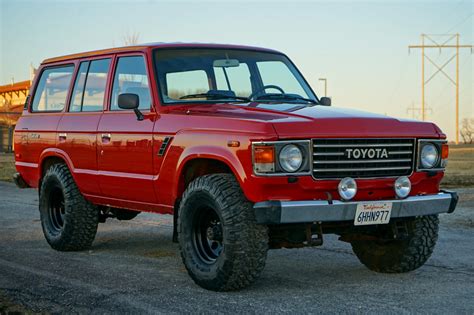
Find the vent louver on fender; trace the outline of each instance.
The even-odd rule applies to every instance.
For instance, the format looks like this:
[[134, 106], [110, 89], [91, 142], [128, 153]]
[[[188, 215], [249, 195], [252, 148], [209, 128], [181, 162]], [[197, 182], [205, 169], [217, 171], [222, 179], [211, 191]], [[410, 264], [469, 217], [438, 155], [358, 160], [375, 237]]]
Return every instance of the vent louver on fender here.
[[174, 137], [170, 137], [168, 136], [166, 137], [165, 137], [159, 150], [158, 155], [159, 156], [163, 156], [167, 149], [168, 145], [172, 139]]

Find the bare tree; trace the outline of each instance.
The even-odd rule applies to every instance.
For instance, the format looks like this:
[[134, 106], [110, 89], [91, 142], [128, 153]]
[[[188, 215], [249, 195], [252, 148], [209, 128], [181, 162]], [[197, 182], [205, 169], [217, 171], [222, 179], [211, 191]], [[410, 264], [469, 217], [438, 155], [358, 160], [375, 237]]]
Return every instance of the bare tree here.
[[460, 133], [463, 140], [464, 144], [472, 144], [474, 140], [474, 118], [464, 118], [461, 123], [461, 128]]
[[137, 32], [131, 32], [133, 33], [126, 32], [122, 37], [122, 41], [125, 46], [130, 46], [137, 45], [139, 41], [139, 33]]

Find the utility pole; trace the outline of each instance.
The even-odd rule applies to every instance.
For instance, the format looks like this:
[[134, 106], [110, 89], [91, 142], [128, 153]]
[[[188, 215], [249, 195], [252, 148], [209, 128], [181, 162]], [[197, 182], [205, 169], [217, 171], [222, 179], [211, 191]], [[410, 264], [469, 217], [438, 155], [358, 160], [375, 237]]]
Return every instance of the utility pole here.
[[324, 81], [324, 96], [327, 97], [327, 78], [319, 78], [319, 81]]
[[[455, 85], [456, 93], [456, 122], [455, 120], [456, 128], [456, 144], [459, 144], [459, 52], [460, 48], [470, 48], [472, 54], [473, 45], [459, 45], [459, 34], [421, 34], [421, 45], [410, 45], [408, 50], [421, 48], [422, 66], [422, 86], [421, 97], [422, 105], [421, 103], [422, 120], [425, 120], [425, 87], [438, 73], [442, 73], [449, 81]], [[456, 54], [439, 67], [434, 61], [425, 54], [425, 49], [434, 48], [439, 49], [440, 53], [442, 49], [456, 48]], [[456, 59], [456, 75], [454, 81], [443, 69], [454, 59]], [[432, 65], [436, 67], [438, 71], [434, 72], [425, 82], [425, 59], [429, 61]], [[425, 43], [425, 39], [430, 41], [433, 44], [426, 45]], [[455, 38], [455, 44], [452, 43]]]
[[424, 110], [425, 104], [425, 75], [424, 77], [425, 72], [425, 68], [424, 63], [425, 59], [424, 44], [424, 36], [423, 34], [421, 35], [422, 49], [421, 47], [422, 53], [422, 104], [421, 102], [422, 121], [426, 120], [425, 119], [425, 108]]
[[[427, 107], [424, 108], [424, 109], [420, 107], [415, 107], [415, 105], [416, 104], [412, 103], [411, 107], [408, 107], [406, 112], [409, 114], [411, 113], [412, 119], [418, 119], [420, 112], [423, 112], [431, 114], [433, 111], [431, 108]], [[415, 114], [416, 113], [418, 114]]]

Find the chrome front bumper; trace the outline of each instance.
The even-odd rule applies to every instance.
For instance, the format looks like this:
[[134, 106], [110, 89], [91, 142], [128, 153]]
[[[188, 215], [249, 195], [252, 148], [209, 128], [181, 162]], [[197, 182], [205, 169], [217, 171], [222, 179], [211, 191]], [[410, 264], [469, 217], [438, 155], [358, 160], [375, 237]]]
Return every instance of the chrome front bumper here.
[[[353, 221], [355, 216], [357, 205], [366, 201], [355, 201], [351, 202], [316, 200], [311, 200], [307, 201], [267, 201], [255, 203], [254, 207], [257, 223], [262, 224], [275, 224], [298, 223], [348, 221]], [[405, 199], [387, 200], [378, 200], [373, 202], [392, 202], [391, 218], [422, 216], [443, 213], [450, 213], [454, 211], [458, 200], [456, 192], [444, 191], [440, 193], [432, 195], [426, 195], [409, 197]]]

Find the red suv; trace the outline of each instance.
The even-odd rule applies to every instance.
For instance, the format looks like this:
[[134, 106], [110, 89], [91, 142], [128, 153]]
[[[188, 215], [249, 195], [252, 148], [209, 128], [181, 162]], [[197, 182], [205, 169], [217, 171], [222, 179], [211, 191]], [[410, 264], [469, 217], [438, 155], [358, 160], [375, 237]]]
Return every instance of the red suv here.
[[273, 50], [241, 46], [197, 44], [165, 44], [161, 43], [96, 51], [49, 59], [42, 63], [15, 133], [17, 186], [39, 188], [39, 207], [44, 235], [53, 249], [64, 251], [82, 250], [91, 246], [99, 223], [110, 217], [125, 220], [133, 219], [140, 211], [174, 215], [174, 240], [179, 242], [182, 259], [191, 277], [202, 287], [213, 290], [231, 290], [245, 287], [254, 281], [263, 270], [268, 249], [323, 245], [323, 233], [335, 233], [344, 241], [349, 242], [360, 261], [373, 271], [394, 273], [411, 271], [423, 265], [433, 251], [438, 233], [438, 214], [455, 211], [457, 194], [438, 189], [448, 157], [446, 137], [434, 123], [404, 120], [348, 109], [330, 107], [330, 98], [318, 98], [296, 67], [284, 54]]

